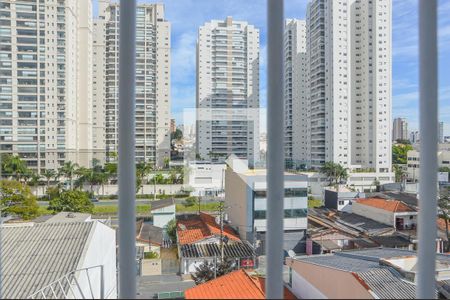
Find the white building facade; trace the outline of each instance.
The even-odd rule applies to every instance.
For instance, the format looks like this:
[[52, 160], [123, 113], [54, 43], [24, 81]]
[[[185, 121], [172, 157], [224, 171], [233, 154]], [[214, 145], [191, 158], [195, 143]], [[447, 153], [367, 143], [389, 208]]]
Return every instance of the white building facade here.
[[[241, 238], [253, 243], [259, 241], [264, 243], [267, 230], [267, 173], [265, 169], [247, 169], [241, 160], [233, 160], [229, 165], [225, 172], [225, 200], [226, 210], [229, 220], [229, 224], [238, 231]], [[308, 179], [306, 175], [300, 174], [285, 173], [284, 190], [285, 188], [284, 205], [284, 246], [285, 250], [291, 250], [304, 237], [307, 227], [307, 217], [308, 199], [307, 195], [308, 185]]]
[[243, 21], [234, 21], [230, 16], [223, 21], [214, 20], [206, 23], [199, 28], [197, 47], [197, 89], [196, 104], [197, 112], [196, 135], [196, 145], [197, 153], [201, 158], [216, 161], [223, 161], [231, 154], [247, 159], [252, 163], [259, 155], [259, 30]]
[[287, 19], [285, 25], [284, 38], [285, 58], [284, 56], [285, 81], [285, 159], [293, 163], [299, 163], [308, 161], [306, 155], [309, 145], [309, 137], [307, 134], [308, 127], [307, 110], [302, 108], [307, 107], [307, 73], [306, 32], [306, 24], [305, 20]]
[[[170, 23], [164, 19], [164, 4], [141, 4], [137, 6], [136, 45], [136, 161], [141, 162], [155, 162], [159, 165], [163, 164], [164, 158], [170, 157]], [[95, 20], [94, 37], [94, 54], [97, 58], [94, 73], [94, 106], [96, 110], [93, 113], [95, 138], [93, 142], [93, 146], [100, 156], [105, 155], [107, 161], [115, 160], [114, 155], [118, 149], [118, 132], [119, 42], [119, 3], [109, 3], [104, 0], [100, 0], [99, 5], [99, 18]]]
[[26, 161], [29, 168], [40, 171], [57, 168], [67, 161], [72, 161], [88, 167], [91, 160], [91, 125], [90, 111], [92, 107], [92, 77], [91, 73], [92, 59], [92, 4], [90, 0], [52, 0], [50, 1], [1, 1], [0, 6], [0, 152], [17, 155]]
[[309, 79], [307, 101], [309, 105], [303, 106], [308, 119], [307, 134], [309, 139], [310, 149], [306, 148], [303, 156], [307, 157], [313, 167], [319, 167], [327, 161], [332, 161], [351, 169], [371, 169], [382, 173], [391, 171], [391, 163], [392, 108], [391, 99], [391, 13], [392, 9], [390, 0], [361, 1], [357, 0], [334, 1], [330, 0], [313, 0], [308, 4], [306, 25], [307, 35], [307, 59]]

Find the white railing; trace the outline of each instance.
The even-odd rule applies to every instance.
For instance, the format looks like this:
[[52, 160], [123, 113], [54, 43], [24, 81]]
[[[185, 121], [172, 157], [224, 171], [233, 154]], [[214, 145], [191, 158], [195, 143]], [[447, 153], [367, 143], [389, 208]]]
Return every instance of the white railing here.
[[[95, 298], [104, 299], [109, 298], [109, 297], [116, 287], [112, 287], [108, 293], [105, 293], [104, 270], [104, 265], [97, 265], [72, 271], [58, 279], [43, 287], [26, 298], [31, 299], [97, 299]], [[98, 282], [92, 282], [89, 270], [99, 269], [100, 273], [100, 278], [98, 278]], [[86, 280], [81, 280], [84, 274]]]

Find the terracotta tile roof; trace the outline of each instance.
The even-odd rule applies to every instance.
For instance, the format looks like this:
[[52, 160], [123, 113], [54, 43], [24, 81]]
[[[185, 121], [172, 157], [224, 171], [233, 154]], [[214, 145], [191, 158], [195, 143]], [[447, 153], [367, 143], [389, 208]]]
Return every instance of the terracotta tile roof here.
[[[200, 213], [200, 216], [197, 215], [189, 217], [188, 219], [177, 219], [177, 227], [178, 241], [180, 245], [191, 244], [213, 236], [220, 236], [220, 226], [215, 222], [215, 218], [212, 216], [204, 213]], [[240, 241], [238, 236], [230, 226], [224, 225], [224, 236], [227, 236], [230, 240]]]
[[[241, 269], [230, 273], [205, 283], [191, 288], [185, 291], [185, 299], [265, 299], [265, 289], [264, 278], [250, 275], [245, 271]], [[284, 299], [296, 299], [294, 295], [286, 288], [284, 290]]]
[[380, 198], [361, 198], [356, 200], [356, 202], [365, 205], [381, 209], [392, 212], [415, 212], [415, 210], [402, 202], [397, 200], [384, 199]]

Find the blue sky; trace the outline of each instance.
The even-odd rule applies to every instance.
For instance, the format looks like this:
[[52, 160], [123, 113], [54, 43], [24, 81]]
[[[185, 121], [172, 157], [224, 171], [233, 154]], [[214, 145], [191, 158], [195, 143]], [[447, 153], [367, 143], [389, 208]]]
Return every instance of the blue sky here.
[[[195, 45], [198, 28], [206, 22], [215, 19], [223, 19], [227, 16], [231, 16], [235, 19], [247, 21], [260, 29], [261, 52], [260, 59], [260, 99], [261, 107], [266, 107], [266, 17], [265, 0], [162, 0], [165, 5], [165, 17], [172, 23], [172, 73], [171, 78], [172, 114], [177, 119], [177, 123], [181, 122], [183, 109], [195, 107]], [[406, 117], [409, 122], [409, 129], [418, 129], [418, 50], [417, 46], [418, 38], [418, 19], [417, 0], [393, 0], [393, 67], [392, 71], [393, 95], [393, 117]], [[439, 35], [440, 99], [440, 119], [446, 123], [445, 133], [450, 136], [450, 78], [449, 74], [450, 62], [450, 0], [439, 0]], [[304, 19], [308, 0], [285, 0], [285, 18], [295, 18]], [[152, 2], [152, 1], [137, 1], [139, 2]], [[96, 9], [94, 4], [94, 14]]]

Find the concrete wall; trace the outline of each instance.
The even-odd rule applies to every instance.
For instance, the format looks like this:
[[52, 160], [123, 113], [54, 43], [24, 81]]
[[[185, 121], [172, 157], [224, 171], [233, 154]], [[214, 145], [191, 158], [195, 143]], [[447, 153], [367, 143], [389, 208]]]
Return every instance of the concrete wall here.
[[395, 226], [395, 220], [394, 213], [381, 209], [362, 204], [355, 202], [353, 202], [352, 208], [352, 212], [358, 215], [371, 219], [390, 226]]
[[[104, 296], [108, 299], [116, 299], [118, 286], [116, 280], [116, 273], [117, 269], [116, 262], [116, 235], [115, 230], [97, 221], [94, 221], [93, 227], [79, 263], [77, 270], [85, 268], [103, 265], [104, 277]], [[101, 268], [93, 268], [89, 270], [89, 278], [86, 274], [86, 272], [78, 272], [78, 281], [85, 296], [91, 297], [90, 285], [92, 288], [95, 298], [100, 298], [101, 276]], [[81, 295], [75, 295], [75, 298], [81, 298]]]
[[143, 259], [142, 262], [142, 266], [141, 270], [142, 270], [141, 276], [160, 275], [161, 275], [162, 271], [161, 259]]
[[196, 196], [201, 196], [205, 195], [205, 191], [219, 191], [224, 189], [225, 174], [226, 164], [197, 163], [193, 163], [189, 165], [189, 173], [185, 176], [189, 177], [184, 181], [189, 183], [187, 184], [194, 189], [193, 190], [192, 194]]
[[333, 299], [373, 299], [373, 298], [367, 289], [349, 272], [339, 270], [311, 264], [298, 260], [287, 258], [286, 264], [292, 268], [292, 291], [299, 299], [324, 299], [328, 298]]
[[[184, 189], [182, 184], [164, 184], [162, 185], [156, 185], [156, 192], [159, 194], [175, 194], [180, 192]], [[105, 185], [103, 190], [101, 186], [94, 186], [93, 189], [95, 195], [117, 195], [118, 189], [118, 185]], [[39, 196], [45, 195], [47, 187], [45, 186], [41, 186], [37, 187], [32, 187], [31, 189], [34, 195]], [[142, 189], [136, 194], [153, 194], [155, 189], [154, 185], [150, 184], [148, 185], [144, 185], [143, 190]], [[90, 191], [90, 186], [85, 184], [84, 189], [86, 191]]]
[[226, 212], [232, 227], [237, 228], [242, 239], [248, 239], [247, 234], [248, 233], [253, 231], [250, 212], [253, 212], [252, 204], [249, 198], [251, 195], [251, 188], [230, 168], [226, 170], [225, 181], [225, 186], [226, 194], [225, 192]]

